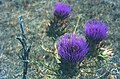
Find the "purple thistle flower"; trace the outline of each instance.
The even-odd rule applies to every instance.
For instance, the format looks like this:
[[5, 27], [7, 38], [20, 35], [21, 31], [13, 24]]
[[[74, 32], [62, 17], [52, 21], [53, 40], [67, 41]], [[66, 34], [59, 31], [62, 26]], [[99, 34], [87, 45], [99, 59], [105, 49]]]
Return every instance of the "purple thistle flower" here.
[[64, 19], [68, 17], [68, 16], [71, 12], [72, 11], [72, 7], [69, 5], [61, 2], [57, 2], [54, 6], [54, 16], [55, 16], [60, 19]]
[[108, 27], [107, 24], [106, 25], [103, 21], [99, 20], [91, 20], [87, 22], [84, 27], [85, 27], [85, 31], [86, 37], [89, 37], [87, 38], [93, 41], [98, 42], [99, 42], [105, 39], [107, 36]]
[[61, 58], [61, 60], [64, 60], [66, 62], [81, 62], [86, 56], [88, 52], [88, 44], [85, 39], [84, 39], [78, 35], [74, 34], [66, 34], [62, 36], [58, 39], [57, 44], [57, 48], [58, 54]]

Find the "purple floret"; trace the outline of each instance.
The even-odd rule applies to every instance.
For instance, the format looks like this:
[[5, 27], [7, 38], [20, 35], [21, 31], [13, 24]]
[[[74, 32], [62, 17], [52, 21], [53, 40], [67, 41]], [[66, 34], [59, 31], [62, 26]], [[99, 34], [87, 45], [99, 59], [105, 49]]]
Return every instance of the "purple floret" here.
[[54, 16], [55, 16], [60, 19], [64, 19], [68, 17], [68, 16], [71, 12], [72, 11], [72, 7], [69, 5], [61, 2], [57, 2], [54, 6]]
[[61, 58], [63, 60], [66, 62], [81, 62], [86, 56], [88, 52], [88, 44], [85, 39], [79, 36], [80, 35], [72, 34], [66, 34], [62, 36], [58, 39], [57, 44], [57, 48], [58, 54]]
[[99, 20], [91, 20], [87, 22], [84, 27], [85, 29], [86, 38], [87, 36], [90, 40], [99, 42], [105, 39], [107, 36], [108, 27], [107, 24], [106, 25], [103, 21]]

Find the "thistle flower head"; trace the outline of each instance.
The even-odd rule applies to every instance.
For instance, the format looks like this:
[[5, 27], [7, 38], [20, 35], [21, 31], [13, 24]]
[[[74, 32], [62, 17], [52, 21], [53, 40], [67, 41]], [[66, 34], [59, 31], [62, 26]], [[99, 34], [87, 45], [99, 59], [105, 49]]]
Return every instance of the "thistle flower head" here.
[[78, 35], [74, 34], [66, 34], [62, 36], [58, 39], [57, 44], [57, 48], [58, 54], [61, 58], [63, 60], [66, 62], [80, 62], [84, 59], [88, 52], [88, 44], [85, 39], [84, 39]]
[[61, 2], [57, 2], [54, 6], [54, 16], [55, 16], [60, 19], [64, 19], [68, 17], [68, 16], [71, 12], [72, 11], [72, 7], [69, 5]]
[[91, 40], [99, 42], [105, 39], [107, 36], [108, 27], [107, 24], [106, 25], [103, 21], [99, 20], [91, 20], [87, 22], [84, 27], [85, 27], [85, 31], [86, 37], [87, 37]]

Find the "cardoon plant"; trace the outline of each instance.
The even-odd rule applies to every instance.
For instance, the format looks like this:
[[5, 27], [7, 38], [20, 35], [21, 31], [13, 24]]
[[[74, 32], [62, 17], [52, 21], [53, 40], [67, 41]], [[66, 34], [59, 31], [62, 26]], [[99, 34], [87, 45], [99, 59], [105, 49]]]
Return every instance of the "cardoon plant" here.
[[61, 2], [57, 2], [54, 6], [54, 16], [56, 16], [56, 18], [60, 19], [64, 19], [68, 17], [72, 10], [72, 7], [69, 5]]
[[90, 40], [95, 42], [98, 43], [106, 38], [107, 36], [108, 27], [107, 24], [106, 25], [103, 21], [99, 20], [92, 20], [88, 21], [85, 25], [85, 31], [86, 37]]
[[86, 23], [85, 24], [84, 29], [87, 40], [89, 43], [90, 51], [92, 55], [92, 56], [96, 56], [97, 54], [98, 49], [97, 46], [99, 43], [105, 39], [106, 39], [107, 35], [108, 28], [107, 24], [100, 20], [94, 20], [96, 19], [92, 20], [91, 20]]
[[74, 34], [66, 34], [62, 36], [58, 39], [57, 44], [57, 50], [59, 57], [60, 55], [61, 60], [60, 69], [62, 70], [63, 74], [63, 75], [67, 75], [72, 76], [76, 73], [77, 69], [76, 66], [77, 68], [77, 62], [82, 62], [84, 58], [85, 58], [88, 53], [88, 44], [85, 39], [84, 39], [78, 35]]
[[69, 19], [67, 19], [69, 16], [72, 10], [72, 7], [69, 5], [61, 2], [57, 2], [56, 4], [55, 2], [53, 14], [54, 16], [54, 20], [53, 18], [50, 22], [50, 25], [48, 27], [47, 34], [48, 36], [56, 38], [62, 35], [66, 32], [67, 24], [67, 20]]

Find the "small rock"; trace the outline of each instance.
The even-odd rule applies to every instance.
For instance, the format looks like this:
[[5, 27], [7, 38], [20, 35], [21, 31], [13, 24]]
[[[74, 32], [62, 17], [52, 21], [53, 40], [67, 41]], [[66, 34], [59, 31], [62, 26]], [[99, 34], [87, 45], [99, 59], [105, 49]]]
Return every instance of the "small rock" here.
[[108, 75], [107, 79], [115, 79], [115, 76], [113, 75]]
[[117, 63], [112, 64], [115, 65], [113, 66], [117, 68], [118, 67]]

